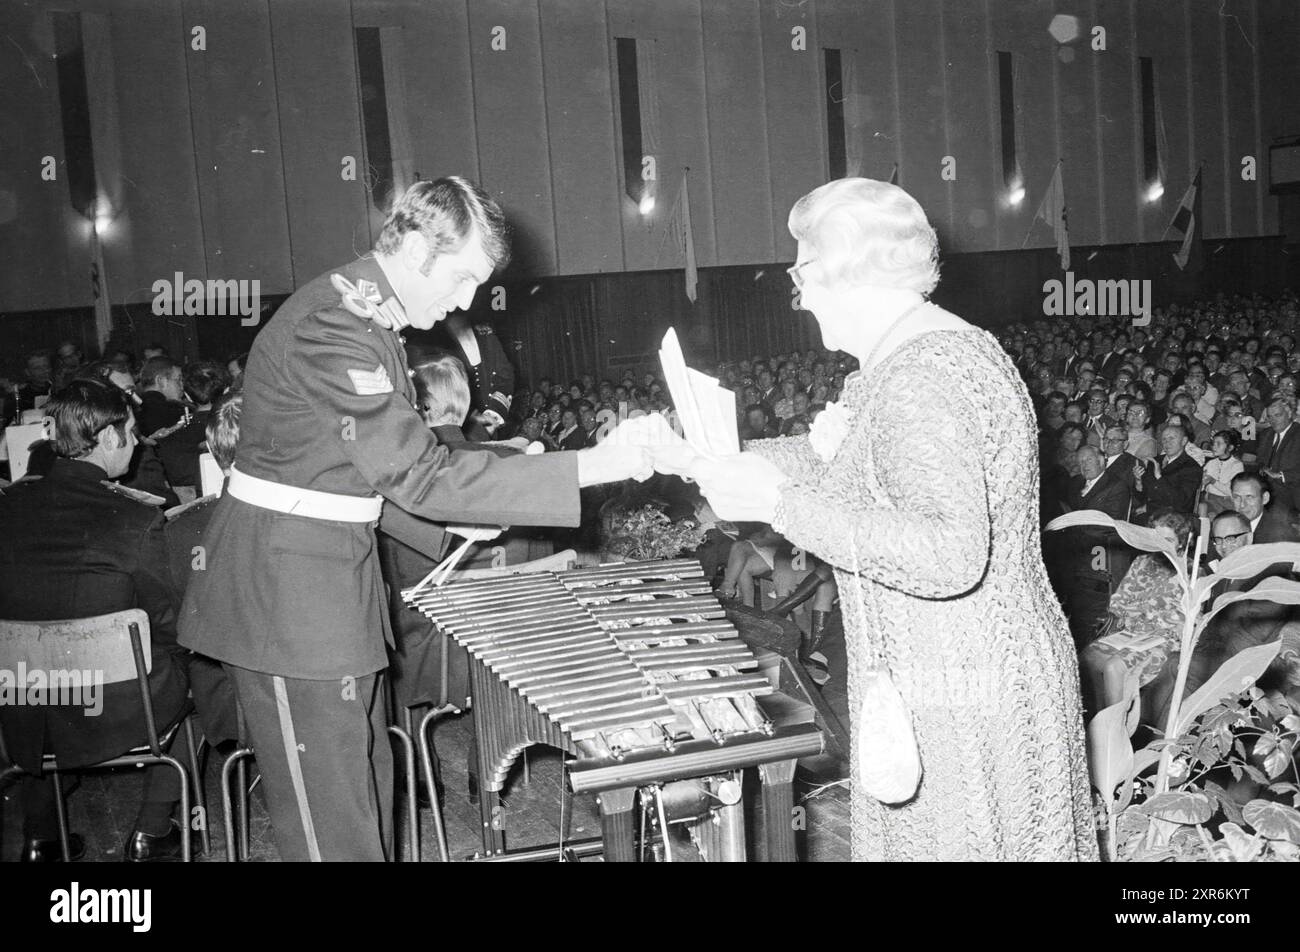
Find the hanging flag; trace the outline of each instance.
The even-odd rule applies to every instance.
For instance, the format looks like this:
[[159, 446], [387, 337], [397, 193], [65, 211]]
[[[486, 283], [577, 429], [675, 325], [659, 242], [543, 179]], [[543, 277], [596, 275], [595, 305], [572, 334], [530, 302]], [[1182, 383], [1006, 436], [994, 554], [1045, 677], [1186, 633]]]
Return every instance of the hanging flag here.
[[[686, 295], [693, 304], [697, 298], [698, 272], [689, 201], [687, 168], [683, 173], [680, 187], [675, 201], [667, 220], [655, 260], [657, 267], [664, 256], [664, 246], [670, 242], [675, 250], [683, 254], [685, 266], [685, 285]], [[674, 267], [676, 263], [675, 252], [669, 260], [669, 266]]]
[[698, 273], [690, 211], [687, 173], [683, 171], [681, 190], [682, 197], [681, 206], [681, 226], [684, 234], [685, 278], [685, 287], [686, 295], [692, 303], [696, 303], [697, 295]]
[[98, 228], [92, 213], [91, 230], [91, 259], [90, 272], [95, 314], [96, 335], [101, 355], [104, 354], [112, 331], [111, 305], [109, 299], [102, 247], [98, 233]]
[[1034, 223], [1041, 219], [1053, 228], [1061, 269], [1068, 272], [1070, 265], [1070, 256], [1067, 211], [1062, 173], [1062, 163], [1058, 161], [1046, 194], [1035, 215]]
[[1198, 168], [1195, 178], [1180, 202], [1179, 206], [1169, 227], [1180, 233], [1183, 239], [1179, 251], [1173, 256], [1180, 269], [1186, 271], [1199, 271], [1203, 264], [1202, 242], [1201, 201], [1202, 170]]
[[893, 166], [888, 180], [888, 184], [895, 185], [899, 185], [899, 165], [896, 161]]

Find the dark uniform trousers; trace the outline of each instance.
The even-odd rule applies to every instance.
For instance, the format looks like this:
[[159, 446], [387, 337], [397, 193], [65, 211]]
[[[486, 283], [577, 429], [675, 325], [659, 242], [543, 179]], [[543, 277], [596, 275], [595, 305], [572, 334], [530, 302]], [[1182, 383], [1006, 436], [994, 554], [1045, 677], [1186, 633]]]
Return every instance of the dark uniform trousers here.
[[388, 736], [383, 674], [320, 681], [279, 677], [226, 664], [259, 766], [268, 790], [292, 791], [292, 796], [268, 796], [267, 802], [279, 854], [284, 861], [384, 861], [392, 857], [393, 759]]
[[[580, 513], [574, 453], [504, 459], [484, 452], [453, 454], [439, 445], [413, 406], [415, 394], [400, 337], [369, 320], [354, 298], [341, 296], [328, 272], [301, 288], [277, 311], [255, 340], [244, 375], [244, 407], [232, 481], [242, 475], [289, 487], [355, 498], [382, 495], [387, 501], [377, 523], [339, 521], [238, 499], [233, 482], [214, 508], [203, 542], [207, 563], [189, 581], [179, 624], [182, 645], [223, 663], [229, 672], [263, 776], [278, 847], [285, 859], [383, 860], [389, 853], [393, 787], [392, 751], [387, 740], [383, 673], [393, 638], [375, 531], [380, 529], [423, 552], [443, 550], [441, 523], [574, 526]], [[366, 258], [338, 269], [341, 278], [390, 300], [394, 291], [376, 261]]]

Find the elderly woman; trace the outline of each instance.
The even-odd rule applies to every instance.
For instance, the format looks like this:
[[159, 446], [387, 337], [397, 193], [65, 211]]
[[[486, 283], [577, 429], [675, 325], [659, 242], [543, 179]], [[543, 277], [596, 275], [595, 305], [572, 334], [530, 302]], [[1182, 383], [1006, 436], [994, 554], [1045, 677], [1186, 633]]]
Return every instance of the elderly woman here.
[[868, 793], [854, 744], [852, 854], [858, 860], [1096, 860], [1097, 846], [1090, 804], [1075, 650], [1042, 561], [1038, 528], [1038, 467], [1034, 413], [1024, 383], [994, 337], [926, 300], [938, 281], [938, 238], [915, 199], [895, 185], [854, 177], [828, 183], [799, 200], [788, 219], [799, 253], [790, 271], [804, 308], [815, 314], [826, 348], [848, 351], [862, 367], [846, 381], [841, 403], [821, 414], [809, 437], [756, 441], [740, 454], [719, 459], [680, 455], [676, 467], [697, 481], [720, 518], [768, 522], [794, 545], [833, 565], [844, 608], [851, 712], [858, 732], [868, 671], [887, 669], [909, 712], [923, 775], [908, 801], [889, 807]]

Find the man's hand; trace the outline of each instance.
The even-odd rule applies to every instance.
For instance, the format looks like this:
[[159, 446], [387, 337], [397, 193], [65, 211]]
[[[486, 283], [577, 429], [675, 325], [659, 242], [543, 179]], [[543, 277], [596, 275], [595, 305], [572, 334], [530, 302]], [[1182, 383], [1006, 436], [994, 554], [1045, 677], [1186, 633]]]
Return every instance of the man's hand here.
[[618, 441], [607, 439], [593, 447], [577, 451], [578, 481], [580, 488], [631, 479], [643, 481], [653, 474], [654, 470], [651, 458], [643, 446], [623, 445]]

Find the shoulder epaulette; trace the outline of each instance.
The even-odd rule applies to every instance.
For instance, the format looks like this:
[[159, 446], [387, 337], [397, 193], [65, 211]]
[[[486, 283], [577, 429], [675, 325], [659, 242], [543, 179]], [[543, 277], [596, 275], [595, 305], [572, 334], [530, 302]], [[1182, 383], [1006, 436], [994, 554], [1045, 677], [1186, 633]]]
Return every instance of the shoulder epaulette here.
[[219, 498], [217, 494], [213, 493], [202, 497], [197, 498], [189, 502], [165, 510], [164, 515], [167, 520], [172, 520], [188, 511], [215, 501]]
[[121, 485], [109, 480], [103, 480], [100, 484], [113, 493], [151, 507], [158, 507], [165, 503], [165, 498], [145, 491]]

